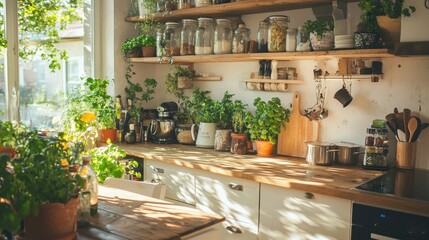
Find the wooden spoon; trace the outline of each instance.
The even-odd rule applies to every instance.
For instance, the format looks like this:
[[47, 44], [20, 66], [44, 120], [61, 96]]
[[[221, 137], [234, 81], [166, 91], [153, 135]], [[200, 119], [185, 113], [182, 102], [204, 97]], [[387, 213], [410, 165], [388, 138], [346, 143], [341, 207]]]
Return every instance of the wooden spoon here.
[[419, 127], [418, 121], [415, 117], [411, 117], [408, 122], [408, 127], [409, 135], [408, 142], [412, 142], [414, 135], [416, 131]]

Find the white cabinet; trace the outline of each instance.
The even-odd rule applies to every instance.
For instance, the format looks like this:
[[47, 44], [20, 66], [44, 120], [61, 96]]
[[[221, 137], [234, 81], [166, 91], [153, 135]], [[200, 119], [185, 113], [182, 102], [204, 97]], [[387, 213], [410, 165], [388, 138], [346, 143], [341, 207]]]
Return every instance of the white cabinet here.
[[195, 176], [191, 173], [189, 168], [180, 167], [172, 164], [168, 164], [157, 161], [145, 160], [145, 181], [157, 182], [159, 181], [163, 182], [166, 186], [166, 190], [165, 195], [166, 200], [172, 200], [177, 204], [183, 203], [195, 206]]
[[341, 240], [350, 239], [351, 223], [351, 209], [352, 205], [351, 201], [334, 197], [278, 187], [261, 183], [260, 214], [260, 227], [259, 240], [276, 239], [336, 239]]
[[222, 239], [245, 240], [257, 239], [258, 227], [259, 203], [259, 183], [253, 181], [237, 178], [214, 174], [198, 170], [196, 180], [196, 207], [205, 212], [216, 213], [225, 217], [227, 219], [223, 223], [224, 228], [222, 232]]

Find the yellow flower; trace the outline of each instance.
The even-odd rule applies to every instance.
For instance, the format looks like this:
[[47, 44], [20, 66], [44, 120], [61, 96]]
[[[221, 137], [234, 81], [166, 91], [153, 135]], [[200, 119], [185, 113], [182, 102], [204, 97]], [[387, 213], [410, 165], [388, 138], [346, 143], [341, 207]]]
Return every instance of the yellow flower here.
[[67, 158], [66, 160], [65, 158], [61, 160], [61, 166], [64, 167], [68, 165], [68, 163]]
[[84, 122], [89, 123], [95, 120], [96, 119], [96, 115], [90, 112], [85, 112], [87, 113], [84, 113], [80, 119], [80, 120]]
[[64, 144], [63, 149], [64, 151], [68, 149], [69, 145], [69, 143], [65, 143], [67, 144]]

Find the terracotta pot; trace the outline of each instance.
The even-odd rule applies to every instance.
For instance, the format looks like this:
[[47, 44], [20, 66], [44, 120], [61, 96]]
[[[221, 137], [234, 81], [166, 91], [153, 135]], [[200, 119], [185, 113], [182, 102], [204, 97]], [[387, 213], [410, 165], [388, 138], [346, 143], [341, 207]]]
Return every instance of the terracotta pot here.
[[15, 155], [15, 151], [14, 148], [8, 147], [0, 147], [0, 153], [8, 153], [11, 160]]
[[189, 89], [193, 88], [193, 80], [192, 78], [184, 77], [178, 77], [178, 82], [177, 87], [180, 89]]
[[149, 46], [147, 47], [142, 47], [142, 53], [143, 57], [155, 57], [156, 55], [156, 46]]
[[39, 212], [37, 216], [29, 216], [24, 221], [24, 235], [25, 239], [42, 240], [62, 239], [61, 240], [75, 239], [77, 226], [77, 211], [79, 202], [79, 198], [70, 199], [66, 204], [58, 203], [54, 203], [44, 204], [39, 207]]
[[216, 129], [215, 138], [214, 149], [218, 151], [229, 151], [231, 146], [231, 132], [233, 131], [226, 129], [218, 129], [217, 131]]
[[256, 148], [257, 155], [263, 157], [267, 156], [271, 156], [273, 152], [274, 148], [274, 144], [273, 144], [268, 141], [263, 141], [255, 140]]
[[247, 145], [248, 139], [248, 135], [246, 134], [241, 134], [231, 133], [231, 150], [230, 148], [231, 153], [235, 154], [239, 154], [242, 155], [247, 154], [247, 150], [248, 146]]
[[106, 143], [109, 138], [112, 143], [116, 142], [117, 134], [117, 129], [101, 129], [103, 130], [99, 130], [99, 133], [101, 142]]
[[387, 16], [377, 16], [377, 22], [380, 27], [383, 41], [388, 45], [391, 45], [400, 41], [401, 25], [401, 17], [400, 17], [393, 19]]

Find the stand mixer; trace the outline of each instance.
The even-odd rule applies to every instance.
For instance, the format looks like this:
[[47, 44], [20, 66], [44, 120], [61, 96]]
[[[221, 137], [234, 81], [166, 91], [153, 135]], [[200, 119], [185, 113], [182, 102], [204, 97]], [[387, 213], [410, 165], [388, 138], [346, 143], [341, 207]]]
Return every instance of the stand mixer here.
[[176, 143], [177, 141], [175, 135], [175, 122], [173, 116], [177, 111], [178, 107], [177, 103], [173, 102], [163, 102], [161, 106], [157, 108], [158, 114], [158, 118], [151, 120], [151, 122], [148, 129], [148, 133], [152, 142], [157, 143]]

